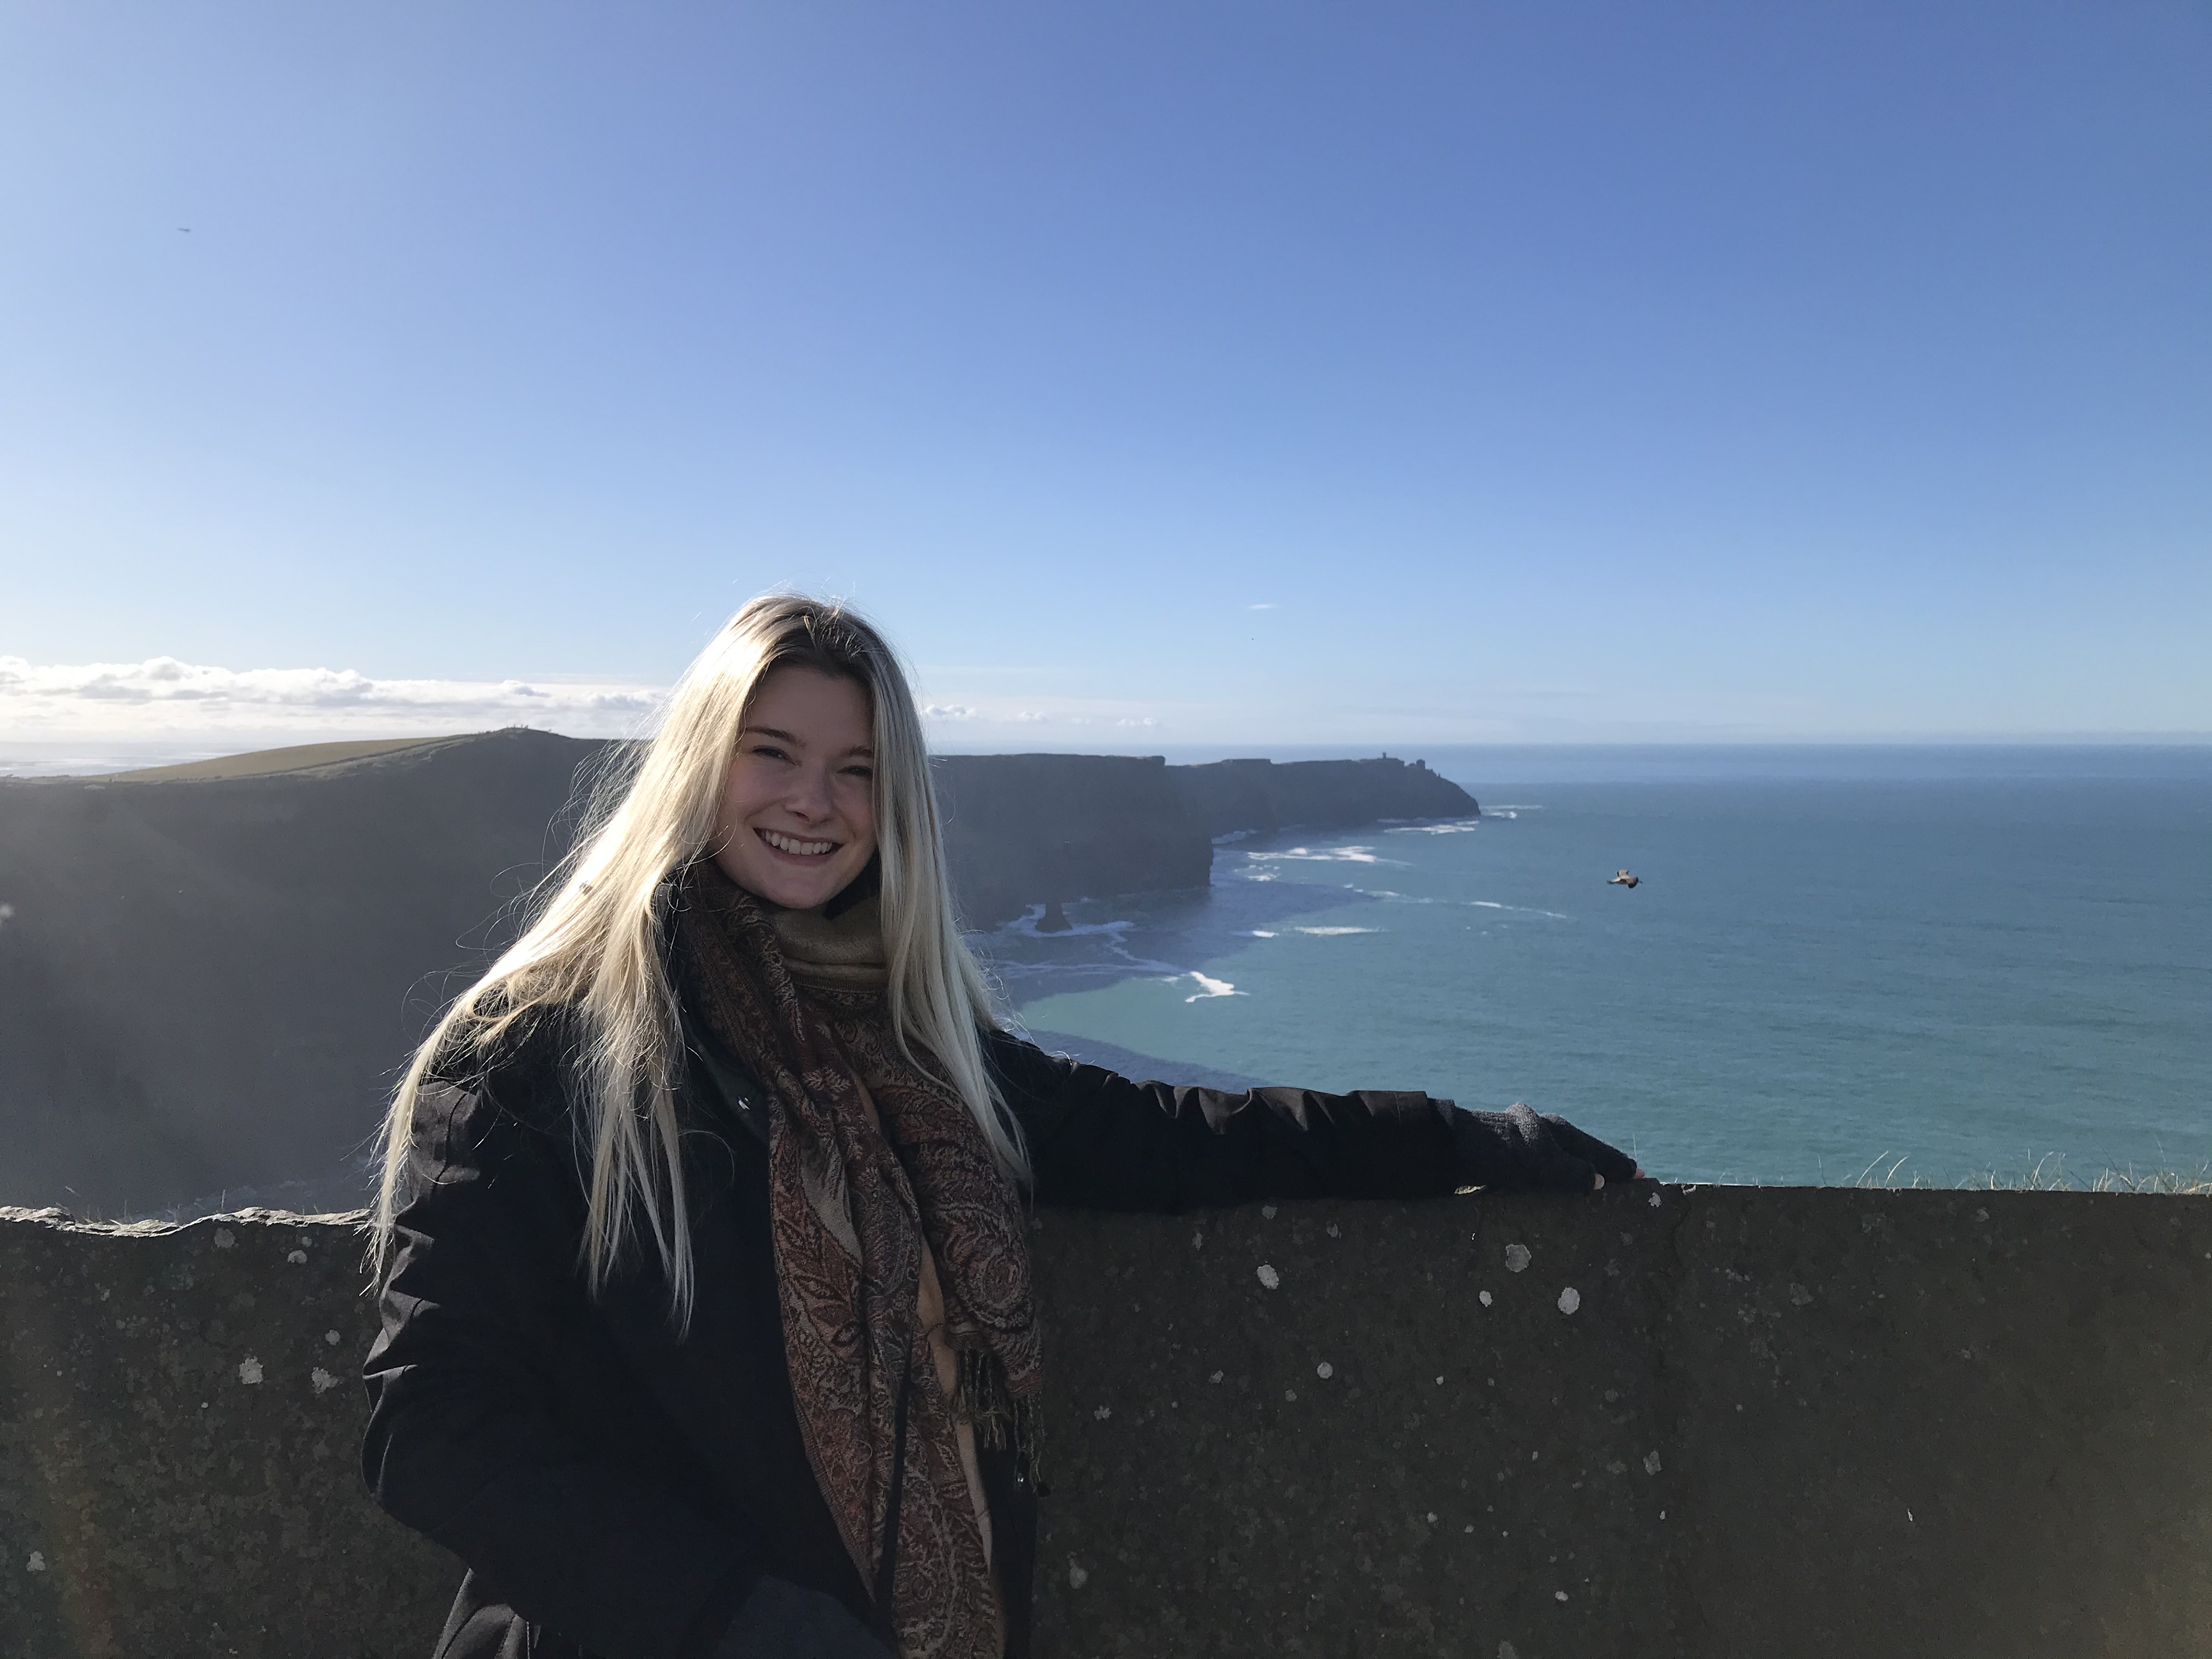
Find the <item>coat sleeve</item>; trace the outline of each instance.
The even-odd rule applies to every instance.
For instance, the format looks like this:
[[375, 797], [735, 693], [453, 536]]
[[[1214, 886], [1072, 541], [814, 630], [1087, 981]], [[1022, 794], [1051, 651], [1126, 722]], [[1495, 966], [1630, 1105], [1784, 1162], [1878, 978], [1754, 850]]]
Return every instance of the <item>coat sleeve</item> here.
[[575, 1255], [583, 1210], [563, 1136], [525, 1126], [479, 1089], [440, 1085], [424, 1089], [410, 1151], [415, 1197], [398, 1218], [393, 1253], [380, 1291], [383, 1330], [363, 1365], [372, 1410], [362, 1449], [364, 1476], [380, 1506], [453, 1553], [520, 1614], [611, 1659], [667, 1659], [708, 1652], [761, 1573], [757, 1549], [678, 1500], [662, 1484], [597, 1444], [561, 1404], [547, 1352], [587, 1316]]
[[1006, 1102], [1026, 1134], [1037, 1203], [1078, 1207], [1170, 1212], [1279, 1198], [1340, 1196], [1411, 1198], [1449, 1194], [1463, 1182], [1450, 1103], [1418, 1092], [1361, 1091], [1346, 1095], [1274, 1086], [1239, 1093], [1128, 1079], [1103, 1068], [1048, 1054], [1006, 1033], [993, 1033], [986, 1047]]

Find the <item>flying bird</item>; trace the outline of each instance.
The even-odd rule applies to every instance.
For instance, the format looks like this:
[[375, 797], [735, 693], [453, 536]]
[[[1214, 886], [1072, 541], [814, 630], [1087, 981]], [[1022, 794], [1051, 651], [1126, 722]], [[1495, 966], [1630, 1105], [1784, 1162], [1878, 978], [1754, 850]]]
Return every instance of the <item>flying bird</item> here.
[[1641, 879], [1626, 869], [1619, 870], [1615, 876], [1608, 879], [1607, 884], [1616, 884], [1632, 889], [1639, 884]]

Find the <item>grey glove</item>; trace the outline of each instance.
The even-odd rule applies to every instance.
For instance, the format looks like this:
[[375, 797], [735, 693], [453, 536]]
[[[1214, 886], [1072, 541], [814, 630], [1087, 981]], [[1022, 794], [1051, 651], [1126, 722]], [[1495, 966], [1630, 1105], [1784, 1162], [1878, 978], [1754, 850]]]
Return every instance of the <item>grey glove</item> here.
[[1505, 1190], [1530, 1189], [1590, 1190], [1605, 1182], [1633, 1179], [1638, 1166], [1632, 1158], [1553, 1114], [1539, 1115], [1524, 1104], [1516, 1104], [1504, 1113], [1459, 1111], [1451, 1124], [1461, 1183]]
[[772, 1577], [763, 1577], [740, 1607], [736, 1617], [714, 1649], [713, 1659], [893, 1659], [876, 1636], [836, 1597]]

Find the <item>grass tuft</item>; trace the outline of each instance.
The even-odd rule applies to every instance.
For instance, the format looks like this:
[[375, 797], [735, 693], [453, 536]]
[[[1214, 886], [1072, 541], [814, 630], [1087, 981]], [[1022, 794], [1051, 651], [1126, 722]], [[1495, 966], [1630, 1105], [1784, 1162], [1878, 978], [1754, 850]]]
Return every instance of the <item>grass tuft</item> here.
[[2077, 1191], [2212, 1196], [2212, 1160], [2191, 1170], [2177, 1168], [2142, 1169], [2107, 1165], [2086, 1180], [2068, 1170], [2063, 1156], [2049, 1153], [2024, 1167], [2004, 1172], [1992, 1168], [1950, 1182], [1934, 1179], [1918, 1171], [1904, 1173], [1910, 1155], [1893, 1157], [1886, 1152], [1869, 1163], [1852, 1184], [1860, 1188], [2014, 1191]]

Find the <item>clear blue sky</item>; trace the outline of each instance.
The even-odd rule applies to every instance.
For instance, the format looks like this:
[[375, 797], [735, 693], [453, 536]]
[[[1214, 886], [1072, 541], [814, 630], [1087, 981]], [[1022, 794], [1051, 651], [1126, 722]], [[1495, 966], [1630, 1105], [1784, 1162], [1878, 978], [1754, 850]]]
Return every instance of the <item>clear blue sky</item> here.
[[1786, 4], [1011, 3], [253, 4], [38, 0], [0, 17], [0, 652], [33, 668], [143, 660], [465, 682], [563, 676], [661, 684], [743, 597], [777, 582], [846, 593], [890, 625], [965, 746], [2138, 732], [2212, 731], [2212, 9], [2193, 0]]

